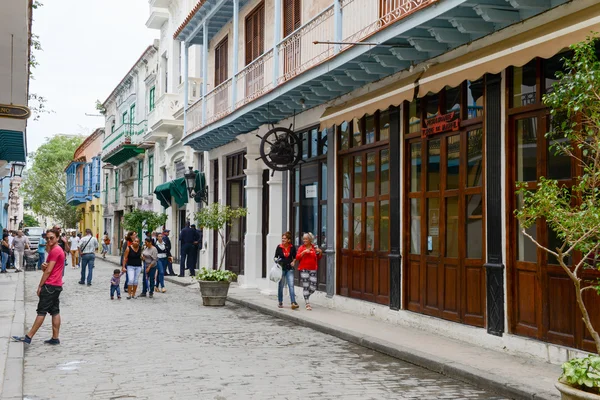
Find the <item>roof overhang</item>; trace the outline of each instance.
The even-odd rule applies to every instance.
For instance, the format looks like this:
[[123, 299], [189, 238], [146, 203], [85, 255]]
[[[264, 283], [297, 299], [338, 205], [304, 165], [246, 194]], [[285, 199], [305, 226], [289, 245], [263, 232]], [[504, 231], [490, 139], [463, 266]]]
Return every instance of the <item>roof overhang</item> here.
[[104, 157], [103, 156], [102, 162], [109, 163], [115, 166], [118, 166], [137, 156], [138, 154], [142, 154], [146, 151], [142, 148], [140, 148], [136, 145], [128, 144], [122, 144], [116, 148]]

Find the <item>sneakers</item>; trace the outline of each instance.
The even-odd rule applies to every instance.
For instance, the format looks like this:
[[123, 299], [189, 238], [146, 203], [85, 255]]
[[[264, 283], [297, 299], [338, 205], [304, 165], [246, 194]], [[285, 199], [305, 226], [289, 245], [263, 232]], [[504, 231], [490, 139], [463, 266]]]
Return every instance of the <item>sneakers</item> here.
[[114, 300], [114, 297], [112, 296], [109, 298], [112, 300]]
[[165, 293], [166, 291], [167, 290], [163, 287], [161, 291], [163, 292], [161, 293]]
[[22, 342], [27, 344], [31, 344], [31, 341], [32, 339], [26, 335], [22, 337], [16, 336], [12, 336], [12, 339], [17, 342]]
[[278, 306], [278, 308], [281, 308], [279, 309], [283, 308], [283, 303], [279, 303]]
[[295, 302], [291, 304], [291, 309], [298, 309], [299, 307], [299, 305]]
[[121, 296], [116, 297], [119, 299], [117, 300], [121, 300]]
[[146, 297], [147, 296], [146, 293], [142, 293], [138, 296], [141, 297]]
[[159, 292], [161, 290], [157, 287], [155, 287], [154, 290], [155, 292]]
[[82, 281], [77, 282], [81, 285], [84, 285], [86, 283]]
[[60, 340], [56, 338], [50, 338], [52, 339], [45, 340], [44, 343], [47, 344], [52, 345], [56, 345], [60, 344]]
[[131, 296], [127, 296], [126, 299], [131, 299], [132, 297]]
[[150, 292], [148, 297], [151, 298], [153, 298], [153, 292]]

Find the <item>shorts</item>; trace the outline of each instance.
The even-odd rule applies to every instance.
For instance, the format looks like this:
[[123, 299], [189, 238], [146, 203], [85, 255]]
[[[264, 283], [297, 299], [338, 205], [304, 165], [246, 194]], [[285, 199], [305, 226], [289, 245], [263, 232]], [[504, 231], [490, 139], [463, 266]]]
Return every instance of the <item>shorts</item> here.
[[44, 316], [47, 314], [54, 316], [60, 314], [59, 305], [59, 297], [63, 287], [58, 286], [54, 286], [45, 284], [41, 287], [37, 311], [37, 316]]

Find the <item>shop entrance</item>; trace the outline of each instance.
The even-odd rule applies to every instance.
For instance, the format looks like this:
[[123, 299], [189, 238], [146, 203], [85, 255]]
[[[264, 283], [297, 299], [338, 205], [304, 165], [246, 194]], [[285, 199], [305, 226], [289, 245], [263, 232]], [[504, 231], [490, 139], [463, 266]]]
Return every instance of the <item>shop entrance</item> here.
[[[246, 153], [243, 152], [227, 157], [227, 167], [226, 172], [227, 186], [227, 192], [226, 196], [227, 205], [233, 208], [246, 207], [246, 195], [245, 191], [246, 177], [244, 171], [246, 168]], [[226, 254], [226, 268], [237, 274], [244, 274], [244, 256], [245, 246], [244, 242], [246, 230], [246, 218], [242, 217], [232, 221], [231, 225], [227, 226], [226, 233], [230, 239]]]

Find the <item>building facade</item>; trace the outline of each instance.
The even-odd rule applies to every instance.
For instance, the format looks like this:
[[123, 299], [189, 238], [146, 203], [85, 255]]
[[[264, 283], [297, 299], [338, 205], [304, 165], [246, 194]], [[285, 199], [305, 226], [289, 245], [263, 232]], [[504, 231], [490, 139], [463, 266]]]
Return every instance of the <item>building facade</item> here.
[[104, 232], [103, 212], [101, 200], [101, 156], [102, 144], [105, 132], [103, 128], [98, 128], [88, 137], [81, 144], [74, 153], [73, 160], [65, 169], [67, 182], [67, 200], [68, 204], [76, 207], [80, 218], [76, 229], [83, 233], [87, 229], [91, 229], [94, 236], [101, 237]]
[[[550, 155], [545, 134], [552, 126], [541, 96], [550, 91], [568, 46], [584, 39], [600, 27], [600, 8], [596, 1], [488, 1], [482, 4], [456, 0], [337, 0], [326, 2], [315, 0], [232, 0], [214, 3], [200, 1], [173, 35], [188, 50], [202, 48], [202, 90], [200, 99], [185, 110], [184, 144], [203, 154], [211, 201], [249, 208], [248, 216], [231, 227], [233, 245], [226, 255], [227, 268], [240, 274], [240, 284], [269, 291], [275, 288], [266, 278], [268, 265], [283, 231], [290, 230], [299, 244], [302, 232], [313, 232], [326, 255], [319, 264], [319, 287], [324, 303], [435, 331], [495, 348], [527, 353], [556, 362], [567, 359], [569, 349], [594, 350], [579, 316], [570, 280], [521, 234], [512, 212], [518, 206], [514, 182], [527, 181], [533, 188], [539, 176], [550, 176], [568, 183], [577, 169], [566, 159]], [[260, 150], [261, 139], [275, 126], [290, 127], [300, 139], [300, 162], [287, 172], [270, 171]], [[551, 245], [557, 239], [541, 222], [529, 232]], [[209, 251], [216, 258], [222, 251], [209, 233]]]

